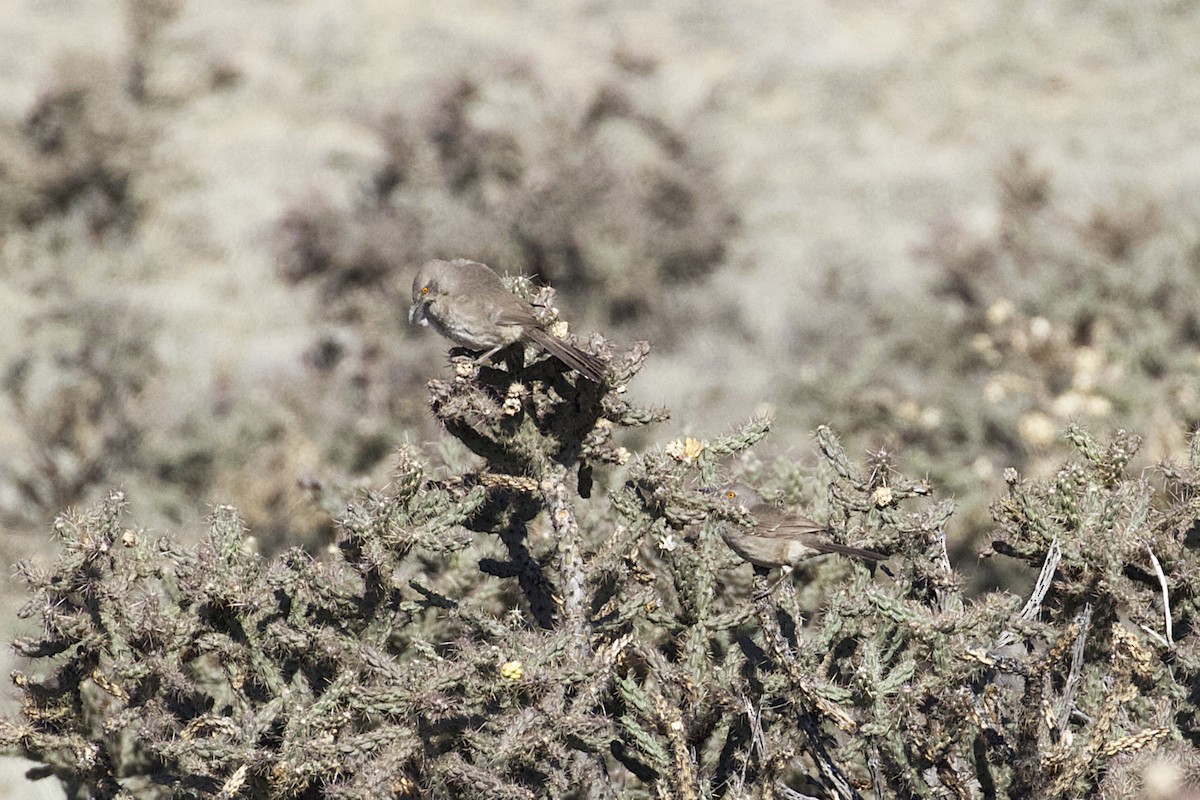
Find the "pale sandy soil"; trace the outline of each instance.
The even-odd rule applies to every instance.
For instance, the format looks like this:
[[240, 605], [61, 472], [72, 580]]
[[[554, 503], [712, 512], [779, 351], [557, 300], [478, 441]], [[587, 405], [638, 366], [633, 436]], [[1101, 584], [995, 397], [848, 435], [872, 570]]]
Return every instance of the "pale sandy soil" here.
[[[236, 390], [270, 395], [272, 383], [297, 370], [312, 311], [277, 280], [268, 238], [283, 209], [316, 188], [337, 202], [349, 202], [362, 175], [381, 154], [367, 114], [478, 61], [528, 63], [566, 98], [591, 83], [619, 48], [658, 59], [660, 101], [671, 121], [690, 130], [721, 165], [721, 177], [740, 206], [744, 226], [723, 270], [696, 292], [735, 299], [743, 311], [748, 337], [697, 327], [686, 346], [659, 356], [633, 387], [640, 397], [675, 409], [673, 429], [720, 430], [757, 408], [776, 407], [780, 448], [803, 443], [817, 420], [796, 418], [773, 395], [773, 374], [795, 350], [791, 321], [815, 312], [819, 277], [834, 269], [880, 296], [905, 292], [922, 274], [912, 252], [932, 222], [950, 213], [985, 231], [995, 224], [993, 170], [1017, 147], [1052, 169], [1060, 192], [1082, 208], [1124, 190], [1194, 211], [1200, 187], [1200, 6], [1182, 2], [895, 2], [583, 2], [386, 2], [382, 0], [206, 0], [186, 3], [155, 52], [154, 93], [176, 105], [150, 158], [156, 166], [141, 251], [111, 268], [111, 291], [130, 293], [171, 320], [160, 344], [181, 391], [220, 372], [234, 375]], [[119, 59], [129, 46], [121, 2], [98, 0], [0, 0], [0, 116], [20, 118], [65, 62]], [[0, 361], [17, 349], [27, 286], [0, 265]], [[243, 79], [231, 92], [206, 92], [204, 78], [221, 62], [235, 65]], [[7, 797], [34, 797], [31, 790], [10, 770]], [[413, 338], [433, 353], [441, 344]]]

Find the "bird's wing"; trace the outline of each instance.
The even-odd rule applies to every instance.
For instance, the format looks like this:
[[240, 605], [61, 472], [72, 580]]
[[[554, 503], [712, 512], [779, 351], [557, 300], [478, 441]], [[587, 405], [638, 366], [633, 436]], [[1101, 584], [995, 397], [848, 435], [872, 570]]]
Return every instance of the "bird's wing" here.
[[777, 509], [767, 506], [760, 506], [751, 511], [759, 524], [754, 530], [755, 535], [769, 539], [787, 539], [799, 541], [805, 546], [820, 553], [835, 553], [871, 561], [884, 561], [888, 556], [871, 550], [845, 545], [831, 541], [826, 538], [831, 532], [830, 526], [802, 517], [788, 515]]
[[756, 534], [765, 538], [793, 538], [807, 534], [829, 533], [830, 529], [828, 525], [824, 525], [803, 517], [787, 515], [777, 509], [771, 507], [761, 506], [749, 510], [759, 525], [754, 529]]
[[514, 295], [510, 294], [511, 302], [507, 299], [502, 302], [495, 303], [491, 314], [492, 321], [501, 325], [515, 325], [523, 327], [540, 327], [541, 324], [530, 304]]

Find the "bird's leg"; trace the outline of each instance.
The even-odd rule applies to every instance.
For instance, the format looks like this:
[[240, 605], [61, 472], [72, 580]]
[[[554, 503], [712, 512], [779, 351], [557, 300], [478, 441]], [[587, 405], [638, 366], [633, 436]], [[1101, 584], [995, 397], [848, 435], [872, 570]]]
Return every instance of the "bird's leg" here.
[[452, 362], [459, 359], [463, 359], [472, 364], [478, 369], [486, 366], [489, 359], [506, 346], [502, 345], [483, 352], [465, 347], [455, 347], [448, 351]]
[[489, 359], [502, 349], [508, 345], [501, 344], [475, 357], [476, 364], [480, 364]]

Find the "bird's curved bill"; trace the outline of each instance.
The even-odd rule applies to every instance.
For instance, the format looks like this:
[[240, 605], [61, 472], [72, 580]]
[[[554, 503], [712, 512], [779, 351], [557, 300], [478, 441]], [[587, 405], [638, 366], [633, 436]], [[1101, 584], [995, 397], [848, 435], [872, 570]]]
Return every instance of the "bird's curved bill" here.
[[409, 324], [419, 323], [424, 326], [428, 326], [427, 309], [427, 301], [419, 301], [411, 306], [408, 316]]

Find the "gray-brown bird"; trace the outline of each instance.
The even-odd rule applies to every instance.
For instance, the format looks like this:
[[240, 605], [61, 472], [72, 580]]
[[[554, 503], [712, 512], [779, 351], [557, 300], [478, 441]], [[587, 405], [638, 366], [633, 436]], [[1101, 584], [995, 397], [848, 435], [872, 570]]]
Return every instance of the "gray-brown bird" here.
[[739, 504], [754, 517], [756, 524], [750, 528], [726, 522], [720, 526], [721, 535], [727, 545], [744, 560], [761, 567], [770, 568], [786, 566], [796, 567], [802, 562], [823, 554], [836, 553], [873, 562], [884, 561], [888, 556], [874, 551], [840, 544], [829, 540], [830, 528], [809, 519], [789, 514], [776, 506], [767, 503], [750, 487], [739, 483], [722, 490], [721, 495], [725, 502]]
[[603, 382], [604, 364], [600, 359], [575, 347], [550, 333], [538, 318], [531, 304], [510, 292], [496, 273], [484, 264], [466, 259], [432, 260], [421, 267], [414, 279], [409, 321], [431, 326], [441, 334], [467, 349], [483, 352], [479, 360], [488, 358], [500, 350], [517, 342], [535, 343], [594, 383]]

